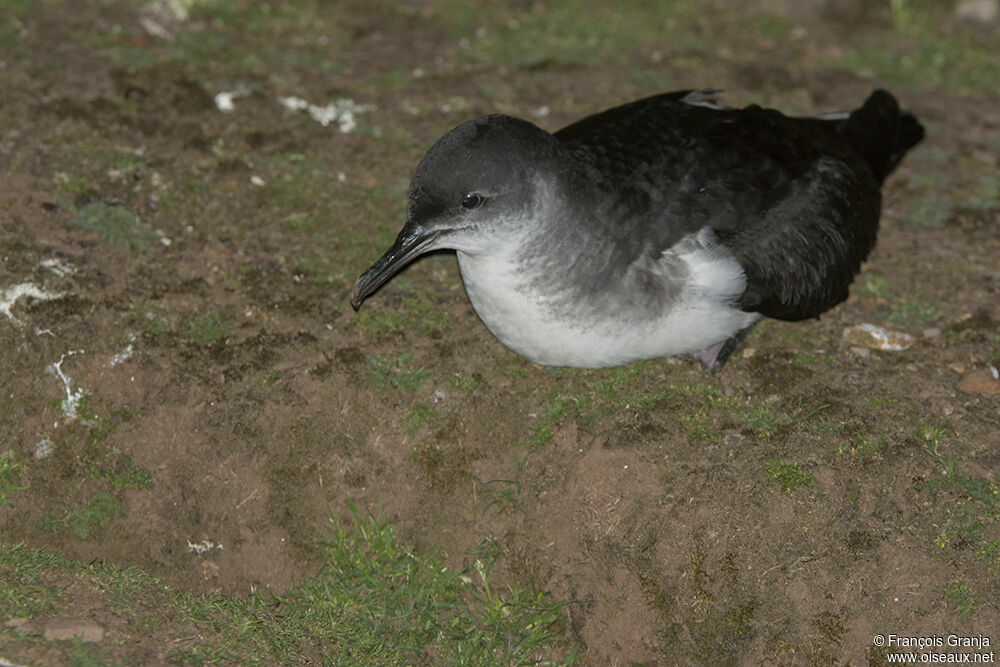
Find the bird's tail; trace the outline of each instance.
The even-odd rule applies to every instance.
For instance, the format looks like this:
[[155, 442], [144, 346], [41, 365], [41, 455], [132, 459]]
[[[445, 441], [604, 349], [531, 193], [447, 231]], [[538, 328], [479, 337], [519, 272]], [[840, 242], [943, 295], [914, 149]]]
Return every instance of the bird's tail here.
[[897, 100], [885, 90], [879, 89], [874, 91], [862, 106], [848, 115], [839, 129], [840, 133], [859, 151], [880, 183], [893, 171], [908, 150], [924, 138], [924, 128], [913, 114], [900, 110]]

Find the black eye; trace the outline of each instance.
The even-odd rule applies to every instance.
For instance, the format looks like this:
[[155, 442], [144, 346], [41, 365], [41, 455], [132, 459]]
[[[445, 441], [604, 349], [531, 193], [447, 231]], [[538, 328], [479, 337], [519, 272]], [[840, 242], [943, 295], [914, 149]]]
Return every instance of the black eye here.
[[485, 200], [483, 196], [474, 192], [464, 196], [461, 202], [462, 206], [467, 209], [475, 209], [482, 205]]

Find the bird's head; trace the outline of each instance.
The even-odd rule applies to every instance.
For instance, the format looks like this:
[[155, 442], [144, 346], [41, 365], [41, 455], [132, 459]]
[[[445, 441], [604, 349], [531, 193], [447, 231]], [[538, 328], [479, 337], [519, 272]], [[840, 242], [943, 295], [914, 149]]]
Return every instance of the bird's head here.
[[366, 298], [416, 257], [433, 250], [452, 249], [473, 255], [494, 252], [524, 238], [558, 175], [560, 145], [552, 135], [527, 121], [503, 115], [489, 115], [463, 123], [439, 139], [419, 163], [411, 179], [407, 220], [392, 246], [357, 280], [350, 301], [356, 310]]

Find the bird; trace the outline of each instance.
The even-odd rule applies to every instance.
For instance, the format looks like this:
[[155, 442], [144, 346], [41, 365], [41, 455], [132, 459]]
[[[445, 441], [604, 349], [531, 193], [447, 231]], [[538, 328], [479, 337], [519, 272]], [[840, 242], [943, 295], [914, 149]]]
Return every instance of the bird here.
[[679, 356], [693, 357], [714, 375], [764, 317], [791, 322], [815, 318], [848, 298], [850, 285], [875, 244], [881, 211], [881, 185], [907, 152], [924, 137], [924, 126], [886, 90], [876, 89], [857, 110], [812, 116], [791, 116], [756, 104], [734, 109], [718, 103], [718, 89], [664, 92], [596, 113], [551, 133], [524, 119], [500, 114], [484, 115], [462, 123], [438, 139], [419, 162], [410, 181], [406, 221], [392, 245], [357, 280], [349, 298], [354, 309], [416, 257], [440, 249], [454, 249], [469, 301], [484, 324], [501, 343], [528, 360], [547, 366], [602, 368], [653, 358]]

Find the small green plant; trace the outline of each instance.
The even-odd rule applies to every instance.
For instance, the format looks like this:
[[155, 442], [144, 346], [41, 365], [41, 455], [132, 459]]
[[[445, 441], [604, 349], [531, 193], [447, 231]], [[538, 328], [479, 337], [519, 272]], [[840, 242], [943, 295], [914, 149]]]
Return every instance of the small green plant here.
[[744, 429], [766, 438], [774, 434], [779, 426], [789, 421], [788, 415], [776, 412], [772, 406], [766, 403], [759, 403], [743, 410], [734, 415], [737, 422], [742, 423]]
[[5, 506], [11, 493], [25, 490], [28, 487], [20, 486], [21, 479], [26, 470], [26, 466], [22, 460], [16, 456], [12, 450], [0, 453], [0, 507]]
[[839, 433], [844, 430], [844, 425], [836, 420], [825, 416], [818, 416], [815, 420], [804, 424], [805, 429], [814, 433], [821, 434], [832, 434]]
[[957, 544], [962, 545], [974, 542], [981, 539], [985, 530], [983, 517], [975, 504], [965, 501], [958, 501], [947, 506], [944, 513], [943, 526], [937, 540], [938, 546], [944, 547], [950, 544]]
[[893, 293], [890, 285], [884, 278], [873, 272], [868, 271], [863, 274], [861, 282], [861, 292], [865, 295], [877, 299], [888, 300], [892, 298]]
[[366, 333], [375, 334], [404, 331], [411, 331], [419, 335], [425, 334], [433, 331], [442, 331], [450, 325], [451, 317], [446, 311], [435, 307], [425, 300], [413, 297], [403, 298], [403, 309], [398, 311], [383, 310], [377, 307], [367, 308], [356, 315], [358, 326]]
[[262, 386], [268, 387], [272, 386], [280, 380], [282, 376], [280, 372], [276, 371], [271, 371], [266, 373], [258, 380], [258, 384]]
[[486, 481], [486, 494], [488, 501], [483, 508], [483, 516], [491, 508], [495, 506], [500, 508], [501, 512], [507, 509], [511, 509], [523, 512], [518, 500], [522, 490], [520, 475], [523, 468], [524, 459], [520, 459], [517, 464], [515, 476], [508, 478], [499, 478]]
[[1000, 568], [1000, 539], [989, 541], [984, 541], [977, 553], [978, 557], [987, 564], [987, 568], [992, 572], [997, 572]]
[[57, 571], [82, 569], [79, 564], [74, 563], [55, 553], [32, 549], [23, 545], [13, 545], [0, 540], [0, 611], [0, 618], [13, 617], [35, 617], [50, 613], [65, 601], [66, 593], [62, 588], [40, 584], [38, 580], [40, 575]]
[[711, 439], [711, 426], [712, 420], [705, 410], [700, 410], [692, 415], [680, 415], [679, 419], [688, 426], [688, 438], [693, 442], [702, 442]]
[[976, 210], [981, 210], [992, 209], [1000, 207], [1000, 178], [992, 174], [981, 174], [976, 179], [974, 188], [966, 197], [962, 203], [964, 207]]
[[888, 323], [906, 330], [910, 330], [928, 325], [939, 318], [939, 306], [937, 302], [931, 301], [925, 301], [913, 296], [907, 296], [902, 299], [902, 302], [892, 308], [886, 319]]
[[473, 393], [480, 387], [480, 382], [475, 375], [467, 376], [463, 376], [459, 374], [454, 374], [448, 378], [449, 385], [454, 388], [463, 393], [466, 399], [472, 398]]
[[917, 430], [917, 435], [918, 439], [926, 443], [930, 449], [932, 454], [938, 455], [938, 445], [949, 437], [947, 429], [935, 422], [929, 421], [923, 421], [918, 423]]
[[889, 444], [886, 438], [867, 435], [860, 435], [842, 442], [835, 448], [835, 452], [839, 455], [848, 454], [853, 460], [860, 460], [879, 455], [883, 448]]
[[353, 507], [350, 522], [332, 519], [321, 544], [325, 566], [319, 575], [293, 588], [280, 602], [288, 611], [299, 610], [301, 629], [334, 645], [351, 647], [351, 654], [379, 664], [422, 664], [434, 655], [443, 664], [493, 663], [514, 664], [544, 656], [552, 664], [571, 664], [575, 659], [575, 651], [562, 658], [554, 653], [554, 644], [566, 627], [561, 605], [549, 601], [544, 594], [512, 586], [500, 594], [489, 581], [490, 568], [479, 559], [474, 566], [479, 581], [444, 566], [436, 554], [416, 554], [398, 543], [392, 526], [374, 517], [362, 517]]
[[88, 539], [95, 527], [103, 527], [117, 516], [125, 514], [125, 510], [121, 503], [108, 492], [102, 491], [95, 495], [86, 506], [70, 512], [63, 520], [50, 514], [40, 518], [40, 526], [43, 530], [56, 533], [68, 528], [78, 539], [83, 540]]
[[151, 490], [154, 486], [150, 472], [145, 469], [135, 467], [131, 457], [123, 453], [118, 456], [115, 464], [110, 467], [104, 468], [100, 467], [95, 464], [88, 465], [87, 478], [99, 478], [104, 480], [112, 490], [130, 489], [135, 490]]
[[189, 340], [200, 345], [209, 345], [231, 334], [234, 328], [221, 320], [218, 311], [213, 310], [190, 317], [188, 322], [187, 333]]
[[951, 456], [936, 456], [942, 470], [924, 484], [924, 488], [935, 492], [948, 491], [957, 495], [945, 505], [940, 525], [941, 529], [937, 539], [938, 546], [943, 547], [951, 545], [962, 547], [978, 545], [977, 555], [992, 570], [996, 569], [1000, 552], [1000, 540], [989, 540], [986, 536], [995, 533], [1000, 523], [1000, 483], [981, 477], [972, 477], [959, 470], [956, 459]]
[[836, 357], [829, 354], [818, 354], [808, 351], [802, 351], [797, 354], [790, 360], [792, 364], [799, 366], [813, 366], [821, 364], [830, 365], [836, 363]]
[[802, 467], [796, 462], [789, 463], [775, 459], [768, 462], [766, 466], [766, 471], [769, 477], [778, 482], [786, 493], [790, 494], [795, 488], [804, 487], [811, 488], [815, 482], [815, 477], [810, 471]]
[[128, 325], [142, 327], [151, 339], [158, 340], [164, 338], [169, 330], [169, 322], [160, 314], [152, 310], [141, 309], [133, 305], [129, 309], [125, 315], [125, 319]]
[[59, 179], [59, 191], [73, 198], [79, 197], [83, 198], [97, 192], [98, 188], [98, 184], [88, 177], [75, 174], [66, 174], [64, 178]]
[[428, 406], [426, 402], [422, 400], [417, 400], [405, 413], [403, 419], [403, 430], [407, 433], [412, 435], [419, 431], [423, 426], [433, 420], [439, 414]]
[[928, 194], [919, 197], [915, 200], [909, 213], [905, 216], [904, 220], [910, 230], [919, 230], [938, 226], [944, 223], [952, 216], [953, 206], [949, 199], [938, 194]]
[[527, 363], [522, 357], [511, 354], [506, 357], [502, 362], [502, 374], [506, 377], [515, 379], [528, 378]]
[[977, 597], [970, 589], [967, 585], [958, 581], [953, 581], [942, 592], [945, 599], [946, 606], [957, 613], [959, 620], [963, 620], [974, 611], [978, 603]]
[[393, 388], [402, 391], [411, 393], [419, 390], [433, 374], [432, 370], [422, 368], [414, 369], [407, 367], [412, 359], [412, 354], [405, 353], [395, 357], [366, 356], [366, 374], [377, 389], [382, 390]]
[[68, 224], [72, 227], [97, 234], [101, 241], [110, 243], [119, 248], [131, 250], [144, 250], [149, 244], [157, 241], [159, 237], [153, 230], [139, 226], [136, 215], [124, 207], [116, 205], [112, 206], [99, 202], [93, 202], [80, 208]]

